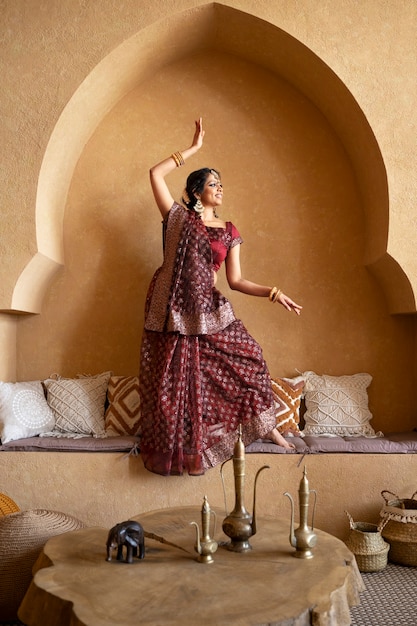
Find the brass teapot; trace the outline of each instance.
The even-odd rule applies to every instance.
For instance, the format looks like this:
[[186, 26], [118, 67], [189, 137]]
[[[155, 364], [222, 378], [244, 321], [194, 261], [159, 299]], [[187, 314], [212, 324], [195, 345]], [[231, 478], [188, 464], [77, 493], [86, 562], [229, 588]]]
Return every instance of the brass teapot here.
[[[315, 490], [310, 490], [307, 476], [306, 467], [304, 467], [303, 477], [300, 482], [299, 491], [300, 523], [298, 528], [294, 531], [294, 502], [292, 496], [287, 492], [283, 493], [291, 500], [290, 544], [297, 549], [293, 555], [298, 558], [311, 559], [314, 555], [312, 550], [317, 542], [317, 536], [314, 532], [314, 518], [317, 494]], [[312, 524], [311, 529], [308, 525], [309, 499], [310, 492], [315, 495], [312, 517]]]
[[[269, 469], [269, 465], [264, 465], [257, 471], [254, 482], [253, 503], [253, 513], [251, 516], [244, 506], [245, 461], [245, 448], [242, 439], [242, 427], [240, 425], [232, 459], [233, 463], [235, 491], [235, 506], [232, 512], [226, 515], [222, 525], [223, 531], [232, 540], [224, 546], [229, 550], [237, 552], [245, 552], [252, 549], [249, 540], [250, 537], [256, 534], [256, 516], [255, 512], [256, 500], [256, 485], [259, 474], [265, 469]], [[221, 465], [220, 471], [224, 490], [223, 469], [224, 465], [231, 459], [229, 459]]]
[[217, 551], [218, 545], [216, 541], [210, 537], [210, 519], [213, 514], [214, 518], [214, 523], [213, 536], [215, 532], [216, 520], [215, 512], [211, 510], [206, 495], [204, 497], [201, 513], [202, 525], [201, 537], [199, 526], [195, 521], [189, 523], [196, 527], [196, 538], [195, 551], [200, 555], [197, 559], [199, 562], [208, 564], [213, 562], [213, 554]]

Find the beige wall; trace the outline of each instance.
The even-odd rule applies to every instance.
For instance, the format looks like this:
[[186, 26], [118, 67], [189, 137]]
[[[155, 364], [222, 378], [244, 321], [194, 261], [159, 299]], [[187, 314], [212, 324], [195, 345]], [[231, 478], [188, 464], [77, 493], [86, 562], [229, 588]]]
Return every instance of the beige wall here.
[[[180, 506], [195, 506], [198, 512], [201, 508], [203, 497], [207, 495], [210, 505], [225, 510], [223, 488], [219, 465], [200, 477], [164, 477], [145, 471], [140, 458], [117, 453], [5, 452], [0, 455], [0, 492], [10, 494], [21, 509], [42, 508], [68, 512], [91, 526], [111, 527], [116, 523], [150, 510]], [[378, 523], [384, 502], [380, 491], [388, 489], [401, 497], [410, 498], [415, 490], [415, 477], [417, 469], [417, 455], [395, 454], [391, 455], [337, 454], [309, 455], [300, 467], [298, 455], [270, 455], [246, 454], [244, 505], [250, 514], [253, 510], [254, 479], [257, 472], [267, 461], [269, 469], [262, 472], [257, 483], [256, 496], [256, 515], [280, 517], [290, 521], [290, 503], [283, 494], [286, 490], [294, 497], [296, 504], [295, 518], [299, 519], [298, 491], [305, 463], [310, 487], [318, 492], [314, 526], [343, 539], [349, 535], [349, 525], [345, 510], [349, 511], [355, 521]], [[228, 463], [224, 468], [224, 481], [228, 512], [233, 509], [235, 496], [232, 465]], [[218, 534], [223, 517], [219, 517], [217, 529]], [[313, 505], [311, 496], [310, 523]], [[65, 480], [63, 485], [63, 468], [65, 468]], [[262, 532], [262, 526], [258, 524], [258, 532]]]
[[[72, 179], [64, 219], [65, 268], [44, 299], [42, 315], [20, 319], [18, 341], [19, 376], [24, 379], [49, 376], [52, 370], [65, 375], [112, 370], [117, 374], [137, 373], [145, 294], [152, 274], [161, 261], [161, 220], [152, 198], [148, 178], [149, 166], [191, 141], [195, 111], [205, 113], [206, 141], [201, 153], [171, 176], [173, 194], [179, 200], [188, 170], [207, 165], [217, 167], [222, 172], [225, 194], [221, 215], [237, 224], [244, 239], [241, 262], [246, 276], [267, 285], [276, 283], [305, 306], [300, 320], [266, 301], [229, 293], [238, 314], [261, 344], [273, 375], [296, 375], [297, 369], [339, 374], [370, 371], [375, 379], [370, 390], [376, 429], [387, 430], [412, 426], [410, 370], [413, 366], [413, 324], [389, 314], [383, 291], [363, 265], [365, 240], [364, 211], [351, 162], [329, 122], [312, 102], [287, 82], [252, 63], [210, 50], [173, 63], [126, 95], [101, 122], [80, 157]], [[221, 290], [228, 291], [223, 276]]]
[[117, 374], [137, 372], [145, 290], [151, 274], [161, 260], [159, 219], [153, 205], [146, 174], [150, 165], [190, 142], [193, 117], [203, 114], [207, 130], [206, 144], [194, 161], [172, 175], [173, 192], [180, 196], [186, 171], [207, 163], [221, 169], [226, 190], [222, 216], [235, 222], [244, 237], [242, 265], [247, 278], [281, 287], [305, 306], [300, 320], [263, 300], [229, 293], [238, 314], [261, 344], [273, 375], [294, 374], [298, 368], [339, 375], [369, 370], [373, 377], [370, 395], [375, 427], [386, 431], [416, 426], [415, 382], [416, 198], [417, 179], [415, 175], [417, 100], [415, 42], [417, 4], [409, 0], [351, 2], [344, 0], [258, 2], [254, 0], [231, 0], [226, 4], [177, 0], [173, 2], [50, 0], [29, 2], [5, 0], [1, 15], [4, 43], [0, 57], [3, 88], [0, 97], [2, 166], [0, 170], [2, 197], [0, 241], [2, 259], [0, 289], [0, 380], [43, 378], [56, 371], [64, 375], [112, 369]]

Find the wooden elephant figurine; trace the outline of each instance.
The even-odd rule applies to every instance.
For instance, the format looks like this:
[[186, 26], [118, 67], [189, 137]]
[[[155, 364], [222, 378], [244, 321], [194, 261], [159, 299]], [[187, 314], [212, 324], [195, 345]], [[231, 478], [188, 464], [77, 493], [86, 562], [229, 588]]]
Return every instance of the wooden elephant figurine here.
[[137, 556], [139, 559], [143, 559], [145, 555], [144, 530], [142, 526], [137, 522], [129, 520], [117, 524], [110, 529], [107, 540], [107, 561], [112, 561], [112, 551], [117, 548], [117, 561], [123, 561], [123, 547], [126, 546], [126, 557], [125, 561], [128, 563], [133, 563], [133, 557]]

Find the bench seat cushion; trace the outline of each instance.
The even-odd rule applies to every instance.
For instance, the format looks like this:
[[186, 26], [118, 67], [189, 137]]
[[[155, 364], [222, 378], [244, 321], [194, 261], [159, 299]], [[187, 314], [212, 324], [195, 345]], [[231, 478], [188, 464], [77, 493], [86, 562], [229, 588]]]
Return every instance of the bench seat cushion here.
[[[347, 437], [334, 436], [330, 437], [309, 435], [302, 437], [293, 437], [289, 439], [296, 446], [293, 451], [264, 440], [259, 440], [246, 447], [246, 453], [300, 454], [341, 453], [397, 454], [402, 453], [417, 453], [417, 430], [409, 432], [393, 433], [380, 437], [372, 438], [359, 436], [355, 437]], [[50, 437], [33, 437], [9, 442], [0, 446], [0, 451], [10, 451], [93, 452], [116, 452], [139, 453], [140, 445], [140, 436], [113, 436], [104, 438], [84, 437], [74, 439]]]
[[137, 449], [140, 439], [138, 436], [121, 436], [98, 438], [91, 436], [87, 436], [78, 438], [40, 437], [33, 437], [9, 442], [0, 446], [0, 451], [25, 451], [78, 452], [131, 452]]
[[417, 430], [409, 432], [386, 434], [385, 436], [372, 438], [361, 436], [350, 437], [332, 436], [321, 436], [307, 435], [304, 437], [292, 437], [291, 442], [295, 445], [295, 450], [289, 450], [266, 441], [258, 441], [251, 444], [246, 448], [246, 453], [255, 453], [259, 452], [270, 453], [293, 454], [341, 453], [358, 453], [381, 454], [417, 453]]

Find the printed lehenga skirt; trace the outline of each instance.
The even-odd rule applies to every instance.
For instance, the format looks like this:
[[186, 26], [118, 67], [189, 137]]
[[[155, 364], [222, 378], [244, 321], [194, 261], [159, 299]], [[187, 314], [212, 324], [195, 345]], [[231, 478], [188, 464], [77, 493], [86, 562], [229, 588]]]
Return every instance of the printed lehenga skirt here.
[[145, 467], [152, 472], [164, 475], [188, 473], [192, 475], [198, 475], [231, 457], [239, 425], [242, 424], [242, 437], [245, 445], [264, 436], [275, 427], [275, 414], [269, 373], [260, 346], [250, 335], [240, 320], [236, 320], [223, 330], [214, 334], [200, 335], [184, 335], [174, 332], [163, 333], [145, 330], [142, 342], [140, 381], [141, 395], [141, 438], [140, 449]]

